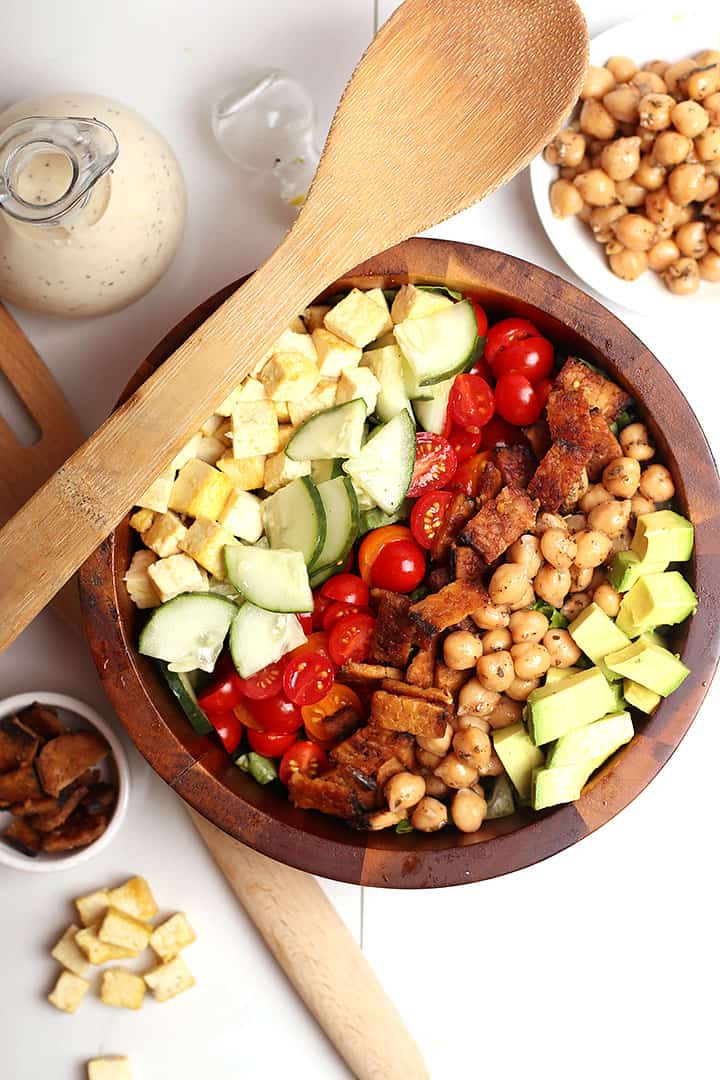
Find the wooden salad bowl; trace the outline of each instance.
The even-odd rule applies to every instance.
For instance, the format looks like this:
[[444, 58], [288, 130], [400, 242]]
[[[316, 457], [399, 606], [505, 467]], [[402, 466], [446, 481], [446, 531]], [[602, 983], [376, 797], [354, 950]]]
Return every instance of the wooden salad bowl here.
[[[81, 572], [81, 595], [90, 646], [107, 694], [133, 740], [155, 771], [187, 802], [226, 833], [269, 856], [306, 871], [350, 883], [399, 888], [439, 887], [486, 879], [528, 866], [573, 844], [615, 816], [645, 788], [676, 749], [700, 707], [718, 661], [720, 593], [719, 528], [720, 480], [708, 443], [686, 399], [657, 358], [615, 316], [571, 284], [518, 258], [471, 245], [422, 238], [410, 240], [371, 259], [332, 285], [325, 296], [350, 287], [396, 287], [408, 282], [444, 284], [478, 298], [493, 319], [515, 313], [531, 319], [562, 350], [597, 363], [632, 395], [676, 483], [678, 508], [695, 523], [696, 543], [691, 576], [700, 601], [697, 614], [675, 634], [674, 644], [692, 673], [652, 717], [636, 719], [636, 736], [592, 778], [579, 801], [535, 814], [525, 809], [508, 818], [487, 822], [477, 834], [464, 835], [451, 828], [433, 834], [354, 831], [340, 820], [293, 808], [284, 791], [259, 786], [236, 767], [214, 736], [196, 736], [152, 662], [136, 652], [139, 618], [122, 582], [136, 541], [126, 518], [87, 561]], [[237, 281], [196, 308], [171, 331], [142, 364], [121, 397], [121, 403], [237, 288]]]

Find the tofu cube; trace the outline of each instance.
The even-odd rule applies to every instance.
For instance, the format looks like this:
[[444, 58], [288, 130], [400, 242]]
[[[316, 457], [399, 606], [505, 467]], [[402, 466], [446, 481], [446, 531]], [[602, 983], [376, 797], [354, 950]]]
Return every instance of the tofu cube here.
[[215, 411], [222, 416], [227, 417], [231, 416], [236, 405], [241, 402], [248, 402], [265, 400], [267, 396], [263, 386], [256, 377], [250, 376], [239, 386], [234, 389], [217, 407]]
[[129, 523], [131, 527], [137, 532], [142, 533], [148, 530], [152, 524], [155, 518], [155, 514], [152, 510], [146, 509], [140, 509], [131, 516]]
[[146, 921], [151, 919], [158, 913], [158, 906], [147, 882], [142, 876], [135, 876], [116, 888], [108, 890], [108, 904], [138, 919]]
[[214, 521], [204, 518], [199, 518], [193, 523], [181, 545], [183, 551], [189, 555], [214, 577], [224, 580], [226, 576], [224, 553], [225, 546], [239, 543], [226, 528]]
[[279, 450], [284, 450], [295, 431], [295, 428], [290, 424], [288, 424], [279, 426]]
[[381, 385], [373, 373], [367, 368], [359, 368], [352, 371], [347, 371], [343, 373], [338, 383], [335, 403], [339, 404], [359, 398], [363, 399], [367, 407], [368, 414], [374, 411]]
[[[83, 926], [91, 926], [97, 923], [109, 906], [108, 893], [108, 889], [101, 889], [89, 894], [76, 898], [74, 902]], [[138, 551], [137, 555], [142, 553]]]
[[298, 333], [307, 333], [306, 328], [301, 316], [300, 315], [293, 317], [289, 326], [289, 330]]
[[263, 487], [269, 493], [273, 493], [294, 480], [311, 472], [311, 461], [295, 462], [287, 456], [284, 450], [276, 454], [271, 455], [266, 459]]
[[321, 376], [328, 378], [338, 378], [344, 369], [357, 367], [362, 357], [362, 350], [358, 347], [349, 343], [323, 327], [313, 331], [312, 337], [316, 347], [318, 358], [318, 365]]
[[[211, 465], [198, 459], [192, 459], [182, 467], [173, 486], [169, 503], [170, 509], [196, 518], [201, 517], [215, 518], [222, 508], [232, 488], [229, 479]], [[166, 552], [171, 555], [176, 552]]]
[[336, 396], [337, 384], [335, 380], [323, 378], [318, 383], [314, 391], [309, 397], [298, 402], [289, 402], [290, 419], [293, 426], [297, 427], [310, 417], [321, 411], [334, 405]]
[[279, 426], [290, 422], [290, 409], [289, 407], [290, 403], [286, 401], [274, 402], [275, 410]]
[[153, 929], [152, 925], [111, 906], [104, 917], [98, 931], [98, 937], [102, 942], [127, 949], [136, 955], [145, 949], [149, 942]]
[[201, 425], [200, 432], [203, 436], [213, 436], [220, 437], [219, 433], [223, 427], [227, 425], [227, 418], [215, 412]]
[[[238, 403], [233, 411], [232, 420], [233, 455], [237, 458], [246, 458], [278, 452], [278, 419], [272, 402], [268, 401]], [[215, 513], [219, 513], [220, 507]]]
[[115, 1007], [136, 1010], [140, 1009], [143, 1003], [146, 988], [144, 980], [141, 976], [121, 968], [109, 968], [102, 973], [101, 984], [101, 999], [104, 1004]]
[[90, 983], [77, 975], [64, 970], [59, 977], [52, 991], [48, 996], [48, 1001], [58, 1009], [70, 1014], [74, 1013], [90, 987]]
[[317, 364], [318, 359], [314, 342], [301, 322], [302, 330], [298, 331], [290, 328], [282, 333], [270, 350], [271, 357], [285, 354], [298, 354]]
[[179, 470], [191, 460], [197, 456], [197, 450], [201, 443], [204, 436], [202, 432], [197, 432], [182, 446], [173, 459], [171, 463], [171, 469]]
[[234, 490], [230, 495], [219, 517], [219, 523], [225, 527], [232, 535], [250, 543], [255, 543], [263, 533], [262, 500], [249, 492]]
[[[288, 402], [292, 400], [300, 400], [308, 396], [312, 392], [320, 377], [316, 362], [302, 353], [292, 352], [276, 353], [267, 361], [259, 376], [269, 398], [276, 402]], [[312, 343], [312, 339], [305, 335], [306, 339]]]
[[88, 1080], [132, 1080], [130, 1064], [128, 1057], [115, 1057], [111, 1058], [100, 1058], [89, 1061], [87, 1067]]
[[157, 967], [144, 976], [145, 981], [157, 1001], [164, 1002], [195, 985], [195, 980], [181, 955], [172, 960]]
[[187, 528], [173, 512], [169, 511], [156, 516], [150, 528], [142, 534], [142, 538], [147, 547], [153, 551], [161, 558], [166, 558], [179, 552], [181, 542], [187, 534]]
[[163, 603], [183, 593], [208, 591], [208, 579], [205, 573], [192, 558], [185, 554], [177, 554], [156, 562], [148, 568], [148, 575], [159, 598]]
[[381, 288], [376, 288], [370, 290], [366, 293], [367, 297], [380, 306], [384, 312], [386, 317], [383, 327], [377, 336], [379, 337], [392, 331], [393, 327], [393, 322], [387, 300]]
[[149, 568], [157, 561], [157, 557], [153, 552], [143, 549], [135, 552], [130, 565], [124, 577], [126, 588], [131, 600], [138, 609], [148, 609], [159, 605], [160, 600], [149, 575]]
[[205, 462], [213, 466], [217, 461], [225, 452], [227, 448], [224, 442], [218, 437], [214, 435], [202, 437], [196, 449], [196, 458]]
[[[217, 466], [228, 478], [235, 489], [246, 491], [252, 491], [262, 488], [266, 455], [260, 455], [238, 459], [231, 453], [227, 453], [217, 462]], [[281, 437], [278, 431], [278, 442]]]
[[155, 928], [150, 939], [150, 944], [152, 948], [163, 962], [168, 962], [178, 955], [182, 949], [196, 940], [196, 936], [184, 913], [180, 912], [175, 914]]
[[325, 318], [325, 328], [352, 345], [363, 348], [381, 334], [386, 323], [386, 314], [380, 306], [364, 292], [354, 288], [348, 295], [332, 308]]
[[51, 956], [59, 962], [65, 969], [82, 978], [87, 974], [88, 966], [87, 959], [78, 947], [75, 940], [75, 936], [81, 929], [73, 923], [66, 931], [51, 951]]
[[170, 495], [175, 479], [175, 469], [171, 467], [166, 470], [157, 478], [151, 484], [137, 501], [139, 507], [162, 513], [167, 512]]
[[98, 934], [100, 923], [81, 929], [75, 936], [75, 941], [78, 947], [84, 954], [90, 963], [97, 966], [113, 960], [133, 958], [134, 953], [126, 948], [100, 941]]
[[396, 324], [408, 320], [427, 316], [452, 305], [453, 301], [443, 293], [418, 289], [413, 284], [402, 286], [396, 296], [391, 309], [392, 322]]
[[310, 334], [324, 325], [324, 318], [330, 310], [330, 305], [311, 305], [303, 312], [303, 320]]

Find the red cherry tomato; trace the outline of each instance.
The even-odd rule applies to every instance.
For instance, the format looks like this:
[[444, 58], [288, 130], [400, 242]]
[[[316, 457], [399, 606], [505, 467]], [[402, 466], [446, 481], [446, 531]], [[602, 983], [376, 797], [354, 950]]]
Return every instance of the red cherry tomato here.
[[324, 613], [333, 601], [331, 599], [316, 591], [314, 594], [314, 605], [312, 615], [312, 626], [313, 630], [321, 630], [322, 628]]
[[499, 446], [525, 445], [527, 440], [521, 429], [509, 423], [496, 414], [483, 430], [481, 446], [483, 450], [493, 450]]
[[470, 369], [468, 374], [481, 376], [489, 384], [495, 380], [491, 369], [484, 356], [479, 356]]
[[312, 631], [313, 627], [312, 623], [313, 617], [313, 612], [308, 613], [299, 613], [297, 617], [303, 631], [307, 637]]
[[448, 491], [426, 492], [418, 499], [411, 513], [410, 526], [414, 538], [420, 546], [429, 550], [444, 520], [446, 508], [452, 497], [452, 493]]
[[496, 379], [511, 371], [517, 371], [523, 375], [534, 385], [549, 376], [552, 371], [554, 362], [554, 350], [552, 344], [545, 338], [539, 336], [535, 337], [517, 338], [500, 351], [497, 355], [493, 366]]
[[277, 733], [262, 731], [257, 731], [250, 729], [248, 733], [248, 741], [252, 750], [266, 757], [273, 758], [280, 758], [296, 740], [295, 732], [285, 733]]
[[333, 602], [325, 613], [323, 621], [323, 630], [329, 633], [335, 623], [340, 618], [361, 611], [368, 611], [368, 607], [361, 607], [355, 604]]
[[518, 425], [526, 425], [534, 423], [539, 417], [542, 411], [543, 405], [533, 386], [524, 376], [517, 372], [509, 372], [499, 378], [496, 387], [496, 403], [497, 409], [501, 416], [509, 422]]
[[362, 607], [367, 607], [369, 603], [369, 589], [365, 582], [357, 575], [348, 573], [341, 573], [333, 576], [321, 586], [320, 592], [321, 596], [337, 601]]
[[412, 539], [412, 533], [407, 526], [398, 525], [382, 526], [370, 532], [363, 538], [358, 551], [358, 565], [362, 579], [367, 585], [371, 585], [371, 573], [372, 567], [379, 553], [386, 544], [399, 540]]
[[283, 753], [279, 768], [279, 777], [282, 783], [288, 786], [291, 775], [298, 773], [309, 778], [314, 778], [326, 770], [328, 764], [328, 760], [324, 750], [315, 743], [303, 740], [298, 740]]
[[446, 436], [455, 453], [459, 465], [477, 451], [481, 444], [482, 438], [482, 432], [476, 433], [464, 430], [463, 428], [453, 425]]
[[492, 390], [486, 381], [478, 374], [461, 374], [454, 379], [448, 399], [448, 415], [456, 425], [472, 433], [478, 433], [493, 416], [495, 409]]
[[422, 582], [426, 568], [426, 558], [425, 553], [418, 543], [413, 540], [399, 540], [385, 546], [378, 555], [373, 565], [371, 573], [372, 586], [402, 593], [410, 593]]
[[534, 388], [537, 396], [541, 403], [541, 408], [544, 408], [546, 404], [553, 386], [553, 380], [550, 378], [544, 378], [537, 383]]
[[457, 471], [452, 484], [453, 490], [461, 492], [471, 497], [477, 496], [479, 488], [479, 482], [490, 454], [484, 451], [463, 462]]
[[302, 715], [299, 708], [282, 694], [278, 694], [271, 698], [253, 701], [250, 707], [252, 714], [263, 731], [275, 733], [286, 733], [296, 731], [302, 724]]
[[334, 668], [329, 658], [321, 652], [308, 652], [290, 658], [283, 674], [283, 686], [286, 697], [295, 704], [301, 706], [312, 704], [320, 700], [328, 693], [334, 682]]
[[274, 697], [282, 690], [282, 675], [283, 661], [267, 665], [267, 666], [248, 678], [239, 680], [241, 690], [245, 697], [254, 701], [258, 701]]
[[[357, 613], [345, 616], [336, 622], [329, 634], [329, 646], [330, 656], [334, 663], [339, 667], [348, 660], [360, 662], [366, 660], [369, 654], [370, 646], [375, 620], [369, 613]], [[385, 550], [390, 550], [394, 545], [389, 545]]]
[[424, 492], [439, 489], [451, 479], [457, 466], [457, 460], [454, 452], [448, 441], [443, 436], [428, 432], [419, 432], [416, 438], [416, 459], [412, 479], [407, 494], [409, 498], [416, 498]]
[[494, 370], [496, 358], [500, 352], [514, 341], [530, 337], [541, 336], [536, 326], [526, 319], [515, 317], [510, 317], [496, 323], [488, 330], [484, 353], [485, 358]]
[[483, 337], [486, 335], [488, 327], [488, 319], [486, 314], [479, 302], [471, 298], [468, 298], [475, 312], [477, 324], [477, 332], [479, 337]]
[[233, 753], [240, 743], [243, 733], [243, 725], [232, 709], [207, 713], [209, 720], [222, 742], [225, 748], [229, 753]]
[[231, 710], [242, 702], [241, 678], [233, 671], [227, 676], [218, 681], [213, 681], [208, 687], [198, 698], [198, 703], [205, 712], [219, 712]]

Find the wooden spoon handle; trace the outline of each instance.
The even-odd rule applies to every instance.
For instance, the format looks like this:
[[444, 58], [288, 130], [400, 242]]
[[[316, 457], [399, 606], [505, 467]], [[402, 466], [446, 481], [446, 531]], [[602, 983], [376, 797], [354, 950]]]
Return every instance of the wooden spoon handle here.
[[190, 811], [194, 824], [228, 882], [299, 995], [358, 1080], [423, 1080], [429, 1075], [424, 1061], [395, 1007], [382, 988], [356, 942], [316, 881], [309, 875], [280, 864], [231, 839], [194, 811]]

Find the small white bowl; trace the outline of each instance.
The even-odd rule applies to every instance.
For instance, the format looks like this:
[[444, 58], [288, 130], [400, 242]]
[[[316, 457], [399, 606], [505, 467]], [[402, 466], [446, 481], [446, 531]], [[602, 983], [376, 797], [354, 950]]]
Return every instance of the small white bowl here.
[[[37, 692], [19, 694], [0, 701], [0, 719], [10, 716], [35, 703], [56, 708], [60, 711], [61, 718], [71, 730], [78, 727], [89, 726], [96, 728], [109, 744], [111, 753], [100, 768], [109, 775], [114, 770], [117, 782], [117, 799], [113, 814], [104, 833], [91, 844], [74, 852], [53, 854], [40, 853], [34, 858], [15, 851], [0, 840], [0, 864], [14, 869], [38, 873], [65, 871], [85, 862], [101, 852], [108, 846], [121, 827], [127, 811], [130, 781], [130, 770], [124, 748], [108, 723], [90, 706], [68, 695], [42, 691]], [[2, 816], [8, 812], [0, 810], [0, 820], [5, 825]], [[6, 820], [9, 825], [9, 814]]]

